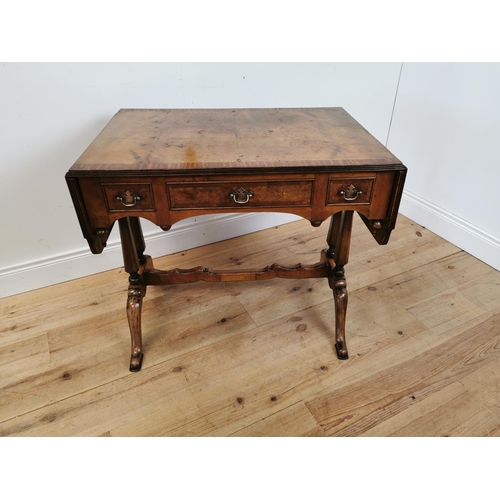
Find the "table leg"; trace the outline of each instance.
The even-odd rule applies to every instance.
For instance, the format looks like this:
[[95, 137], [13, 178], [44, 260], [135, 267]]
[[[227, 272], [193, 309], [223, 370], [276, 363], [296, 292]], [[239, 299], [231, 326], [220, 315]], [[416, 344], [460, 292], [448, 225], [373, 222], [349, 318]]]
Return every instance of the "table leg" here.
[[130, 371], [135, 372], [140, 371], [142, 364], [143, 357], [142, 346], [141, 315], [145, 286], [141, 285], [136, 285], [130, 284], [128, 290], [127, 305], [126, 309], [131, 337], [131, 346]]
[[333, 215], [331, 219], [327, 240], [329, 247], [327, 251], [327, 256], [334, 261], [335, 266], [331, 268], [329, 279], [329, 286], [333, 290], [335, 309], [335, 345], [337, 353], [339, 359], [348, 359], [348, 352], [345, 337], [345, 324], [348, 299], [347, 284], [344, 272], [344, 267], [348, 261], [352, 227], [353, 211], [344, 211]]
[[144, 254], [145, 250], [145, 243], [141, 225], [139, 217], [128, 217], [129, 222], [131, 231], [139, 261], [140, 264], [144, 264], [146, 261]]
[[131, 348], [130, 371], [135, 372], [141, 369], [143, 356], [142, 347], [141, 315], [143, 298], [146, 294], [146, 287], [142, 273], [144, 266], [145, 259], [144, 254], [145, 247], [140, 224], [138, 218], [131, 217], [119, 219], [119, 225], [125, 271], [129, 273], [129, 283], [126, 309], [131, 337]]

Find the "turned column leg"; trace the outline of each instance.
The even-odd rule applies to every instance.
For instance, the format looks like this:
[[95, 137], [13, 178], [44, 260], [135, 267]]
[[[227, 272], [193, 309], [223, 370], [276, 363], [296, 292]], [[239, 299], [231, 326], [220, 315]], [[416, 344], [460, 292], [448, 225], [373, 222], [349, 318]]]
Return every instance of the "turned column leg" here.
[[131, 348], [130, 371], [135, 372], [141, 369], [143, 356], [142, 347], [141, 315], [142, 305], [142, 301], [147, 292], [142, 273], [145, 260], [144, 253], [145, 247], [142, 232], [138, 218], [123, 218], [118, 221], [119, 225], [125, 271], [129, 273], [129, 283], [126, 309], [131, 338]]
[[348, 262], [352, 225], [353, 211], [343, 211], [332, 216], [331, 219], [327, 240], [329, 247], [326, 253], [329, 261], [334, 260], [334, 267], [330, 263], [331, 271], [329, 278], [329, 285], [333, 292], [335, 309], [335, 343], [338, 359], [348, 359], [348, 352], [345, 337], [345, 324], [348, 299], [347, 284], [344, 272], [344, 267]]

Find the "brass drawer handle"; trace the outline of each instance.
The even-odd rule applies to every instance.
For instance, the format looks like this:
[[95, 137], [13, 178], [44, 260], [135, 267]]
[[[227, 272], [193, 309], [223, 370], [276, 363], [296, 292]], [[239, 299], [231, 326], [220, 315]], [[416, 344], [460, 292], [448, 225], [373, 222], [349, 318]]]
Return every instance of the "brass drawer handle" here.
[[116, 199], [120, 201], [125, 207], [131, 207], [135, 206], [138, 200], [141, 200], [141, 197], [137, 194], [133, 194], [130, 190], [126, 190], [123, 194], [119, 192], [116, 196]]
[[252, 196], [253, 198], [253, 193], [251, 190], [247, 190], [242, 187], [241, 187], [236, 190], [236, 192], [233, 188], [230, 192], [229, 195], [236, 203], [243, 204], [247, 203]]
[[343, 196], [346, 201], [352, 201], [354, 200], [359, 196], [357, 195], [362, 194], [362, 190], [361, 190], [357, 188], [352, 184], [346, 188], [342, 187], [339, 191], [339, 195]]

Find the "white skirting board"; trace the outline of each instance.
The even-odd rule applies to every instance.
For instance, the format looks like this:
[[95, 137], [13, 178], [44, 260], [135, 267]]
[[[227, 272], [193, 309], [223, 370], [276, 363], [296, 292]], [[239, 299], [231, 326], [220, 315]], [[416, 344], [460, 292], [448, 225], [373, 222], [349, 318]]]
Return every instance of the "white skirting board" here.
[[[247, 214], [230, 214], [216, 215], [182, 221], [174, 226], [167, 232], [157, 230], [145, 235], [147, 254], [154, 258], [201, 246], [276, 226], [301, 219], [297, 216], [283, 213], [249, 213]], [[123, 263], [120, 243], [116, 241], [108, 244], [101, 255], [93, 255], [86, 245], [77, 251], [62, 254], [46, 259], [0, 269], [0, 298], [9, 296], [121, 267]], [[82, 237], [82, 244], [86, 241]], [[117, 231], [117, 226], [112, 232]]]
[[488, 233], [476, 226], [409, 192], [404, 192], [400, 207], [400, 213], [421, 225], [482, 261], [500, 271], [500, 239]]

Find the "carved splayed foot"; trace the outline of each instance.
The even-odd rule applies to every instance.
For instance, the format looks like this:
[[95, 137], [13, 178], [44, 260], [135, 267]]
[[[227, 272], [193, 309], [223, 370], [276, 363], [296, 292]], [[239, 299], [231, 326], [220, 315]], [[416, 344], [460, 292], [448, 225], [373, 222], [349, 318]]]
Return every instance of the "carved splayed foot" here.
[[131, 357], [129, 370], [132, 372], [137, 372], [141, 370], [143, 358], [143, 353], [139, 351], [132, 353]]
[[338, 358], [343, 360], [348, 358], [348, 352], [345, 337], [345, 328], [347, 304], [348, 300], [347, 285], [343, 270], [343, 267], [338, 266], [334, 269], [333, 288], [335, 308], [335, 332], [336, 342], [335, 346]]
[[142, 306], [142, 301], [144, 294], [144, 287], [140, 285], [130, 285], [128, 290], [127, 307], [127, 315], [131, 337], [131, 347], [130, 372], [136, 372], [141, 369], [143, 357], [142, 348], [141, 314]]

